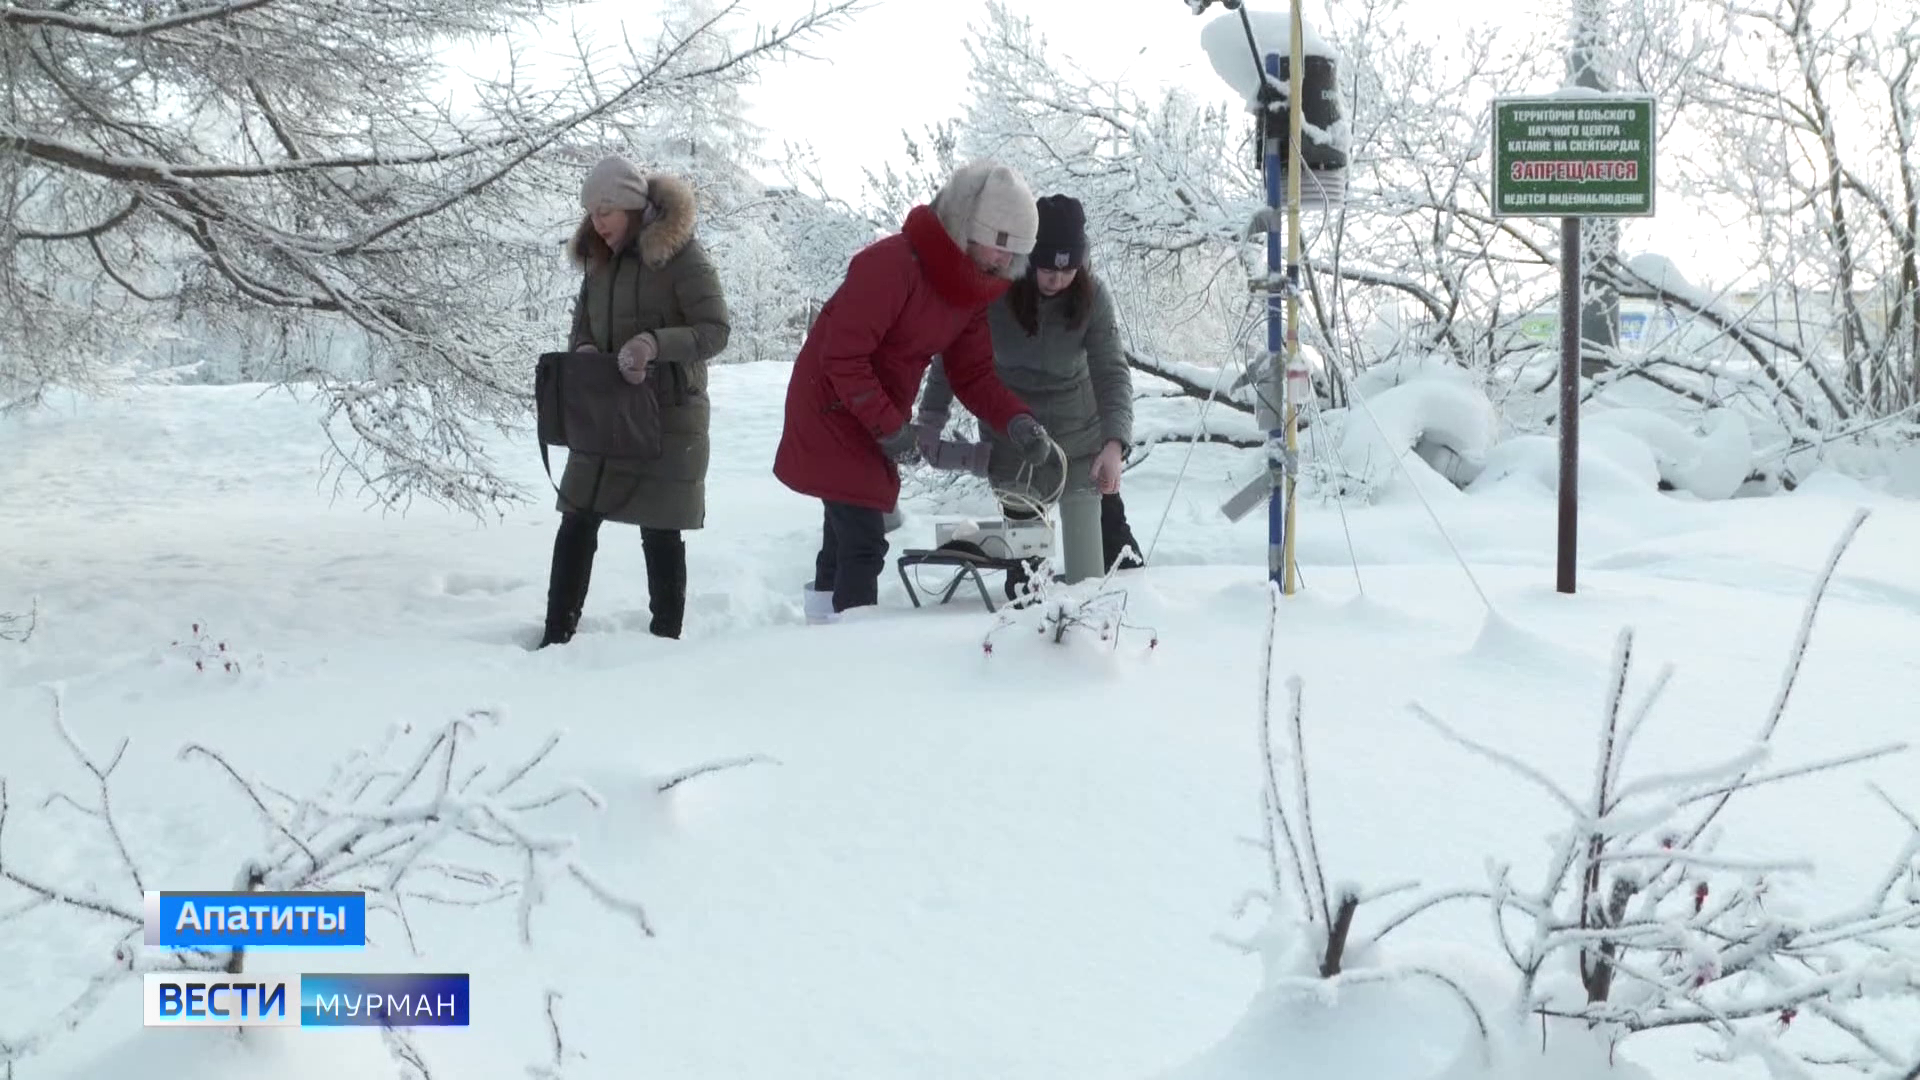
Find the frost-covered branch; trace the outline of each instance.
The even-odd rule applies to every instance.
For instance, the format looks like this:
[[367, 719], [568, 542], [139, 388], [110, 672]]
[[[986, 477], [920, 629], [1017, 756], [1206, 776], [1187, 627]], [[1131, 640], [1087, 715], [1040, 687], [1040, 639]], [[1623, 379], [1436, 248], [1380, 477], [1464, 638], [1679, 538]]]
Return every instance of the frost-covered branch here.
[[663, 794], [689, 780], [718, 771], [759, 763], [776, 763], [774, 760], [761, 755], [747, 755], [747, 756], [706, 763], [679, 771], [656, 784], [656, 792]]
[[[1607, 681], [1594, 769], [1586, 796], [1575, 798], [1540, 770], [1456, 734], [1450, 737], [1553, 795], [1570, 820], [1558, 835], [1549, 871], [1537, 889], [1515, 896], [1502, 889], [1456, 890], [1431, 897], [1388, 923], [1381, 934], [1446, 901], [1485, 896], [1500, 928], [1509, 913], [1533, 924], [1531, 939], [1507, 948], [1522, 976], [1518, 1010], [1585, 1021], [1624, 1036], [1678, 1026], [1700, 1026], [1720, 1036], [1728, 1055], [1759, 1054], [1777, 1069], [1811, 1064], [1815, 1058], [1785, 1039], [1789, 1025], [1820, 1025], [1853, 1039], [1879, 1067], [1908, 1066], [1853, 1009], [1864, 996], [1881, 996], [1920, 1006], [1920, 957], [1912, 937], [1898, 937], [1920, 926], [1920, 825], [1902, 813], [1908, 835], [1865, 899], [1825, 915], [1787, 917], [1767, 903], [1797, 874], [1811, 870], [1806, 860], [1722, 854], [1710, 825], [1739, 791], [1878, 758], [1895, 749], [1885, 747], [1760, 774], [1807, 646], [1814, 615], [1840, 557], [1865, 519], [1864, 510], [1849, 521], [1814, 584], [1775, 699], [1753, 743], [1705, 764], [1628, 776], [1628, 751], [1665, 679], [1665, 673], [1634, 711], [1626, 710], [1633, 633], [1620, 633]], [[1578, 986], [1562, 986], [1554, 971], [1576, 957]]]
[[[211, 763], [262, 821], [266, 848], [237, 868], [233, 889], [274, 892], [348, 891], [365, 893], [369, 911], [389, 914], [410, 944], [414, 937], [408, 902], [477, 907], [513, 900], [519, 938], [532, 945], [532, 915], [558, 875], [569, 879], [610, 912], [632, 921], [643, 936], [655, 935], [642, 903], [600, 880], [580, 859], [572, 837], [544, 834], [526, 818], [530, 812], [574, 797], [602, 809], [601, 798], [580, 782], [541, 779], [540, 770], [559, 740], [551, 736], [529, 753], [502, 763], [479, 753], [503, 717], [493, 709], [474, 709], [433, 729], [395, 723], [374, 746], [355, 751], [336, 764], [320, 788], [298, 798], [252, 776], [224, 753], [193, 742], [180, 750], [180, 761]], [[144, 881], [116, 820], [111, 781], [129, 743], [124, 739], [109, 762], [97, 761], [68, 727], [56, 696], [55, 724], [64, 745], [95, 781], [91, 806], [65, 796], [57, 800], [80, 809], [112, 841], [128, 877], [133, 907], [82, 893], [20, 867], [4, 846], [9, 807], [6, 781], [0, 777], [0, 883], [22, 890], [40, 907], [63, 908], [125, 927], [114, 952], [114, 962], [28, 1037], [0, 1039], [0, 1065], [26, 1057], [85, 1020], [118, 981], [146, 970], [243, 970], [243, 950], [196, 950], [156, 959], [138, 949]], [[403, 1043], [395, 1051], [404, 1062], [418, 1056]]]
[[535, 1080], [564, 1080], [566, 1063], [570, 1060], [587, 1060], [584, 1052], [568, 1047], [564, 1039], [558, 1015], [558, 1005], [563, 995], [558, 991], [549, 988], [544, 995], [544, 1009], [549, 1045], [550, 1061], [545, 1064], [528, 1066], [527, 1073]]
[[[576, 33], [575, 56], [538, 69], [521, 57], [526, 42], [586, 5], [580, 0], [416, 0], [373, 6], [341, 0], [239, 0], [128, 14], [73, 7], [5, 8], [0, 21], [0, 68], [10, 92], [0, 102], [0, 204], [0, 405], [35, 403], [53, 386], [93, 389], [168, 360], [183, 335], [229, 344], [281, 381], [318, 384], [340, 473], [388, 508], [422, 496], [477, 513], [517, 497], [518, 489], [498, 476], [480, 437], [522, 422], [532, 358], [556, 341], [572, 294], [559, 248], [578, 217], [571, 204], [584, 167], [607, 150], [629, 150], [621, 137], [638, 118], [678, 114], [852, 17], [862, 0], [831, 0], [735, 43], [726, 30], [742, 9], [737, 0], [668, 19], [651, 42], [623, 41], [612, 49]], [[449, 46], [471, 39], [500, 43], [510, 53], [495, 73], [456, 77], [460, 106], [444, 103]], [[139, 317], [156, 303], [169, 307], [166, 321]]]

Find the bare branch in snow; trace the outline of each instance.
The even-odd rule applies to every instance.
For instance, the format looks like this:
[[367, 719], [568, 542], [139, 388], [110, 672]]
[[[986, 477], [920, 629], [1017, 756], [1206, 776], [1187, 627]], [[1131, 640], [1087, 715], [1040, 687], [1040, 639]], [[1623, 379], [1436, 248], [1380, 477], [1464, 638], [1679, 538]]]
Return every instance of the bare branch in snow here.
[[[1270, 587], [1261, 673], [1260, 712], [1260, 746], [1265, 780], [1264, 805], [1266, 813], [1269, 858], [1276, 890], [1272, 900], [1278, 904], [1282, 859], [1297, 888], [1303, 915], [1309, 922], [1322, 915], [1326, 907], [1314, 890], [1317, 868], [1310, 875], [1308, 860], [1297, 837], [1302, 830], [1282, 793], [1279, 777], [1282, 771], [1276, 765], [1271, 720], [1271, 691], [1274, 640], [1278, 618], [1278, 591]], [[1276, 835], [1286, 843], [1285, 856], [1272, 841]]]
[[[1871, 513], [1863, 507], [1854, 513], [1833, 545], [1805, 605], [1775, 699], [1756, 737], [1756, 743], [1763, 744], [1769, 741], [1780, 723], [1810, 642], [1816, 615], [1841, 558]], [[1732, 798], [1730, 792], [1722, 795], [1691, 830], [1683, 847], [1696, 842]], [[1745, 780], [1747, 773], [1743, 771], [1740, 779]]]
[[550, 1060], [547, 1064], [529, 1066], [527, 1072], [535, 1080], [564, 1080], [566, 1062], [571, 1059], [586, 1060], [586, 1054], [566, 1046], [558, 1016], [558, 1004], [563, 996], [558, 990], [548, 989], [545, 993], [545, 1016], [549, 1042]]
[[[1707, 764], [1626, 778], [1626, 752], [1666, 678], [1665, 672], [1634, 715], [1624, 714], [1631, 655], [1631, 631], [1621, 633], [1607, 682], [1595, 765], [1586, 797], [1575, 799], [1539, 770], [1429, 720], [1450, 737], [1551, 794], [1569, 816], [1542, 884], [1530, 893], [1462, 888], [1430, 897], [1387, 923], [1374, 939], [1447, 901], [1485, 897], [1522, 979], [1519, 1009], [1599, 1025], [1621, 1037], [1678, 1026], [1700, 1026], [1721, 1038], [1725, 1057], [1758, 1053], [1785, 1076], [1816, 1064], [1819, 1055], [1783, 1040], [1789, 1025], [1824, 1027], [1860, 1045], [1859, 1062], [1879, 1069], [1912, 1067], [1909, 1059], [1854, 1011], [1863, 997], [1882, 996], [1920, 1007], [1920, 956], [1908, 931], [1920, 930], [1920, 883], [1897, 895], [1901, 883], [1920, 881], [1920, 824], [1907, 817], [1909, 834], [1870, 893], [1857, 904], [1810, 918], [1776, 912], [1768, 902], [1795, 873], [1812, 870], [1806, 860], [1722, 854], [1709, 826], [1737, 792], [1885, 756], [1885, 747], [1762, 775], [1756, 771], [1776, 730], [1807, 646], [1813, 618], [1839, 560], [1866, 515], [1851, 518], [1815, 582], [1776, 697], [1753, 744]], [[1510, 913], [1532, 923], [1532, 938], [1516, 947], [1505, 939], [1503, 918]], [[1577, 958], [1578, 992], [1559, 987], [1551, 973]]]
[[95, 778], [98, 809], [92, 812], [108, 834], [136, 892], [144, 894], [145, 890], [141, 874], [114, 819], [110, 795], [110, 781], [112, 774], [122, 761], [130, 740], [123, 738], [115, 750], [110, 761], [103, 766], [94, 760], [84, 749], [66, 721], [63, 692], [56, 688], [53, 692], [53, 715], [55, 725], [63, 741], [73, 755]]
[[779, 764], [774, 760], [761, 755], [748, 755], [746, 756], [707, 763], [678, 772], [656, 784], [656, 792], [663, 794], [689, 780], [714, 772], [757, 763]]
[[[409, 901], [474, 908], [517, 898], [516, 918], [522, 942], [532, 944], [531, 916], [557, 874], [569, 878], [609, 911], [633, 921], [644, 936], [654, 936], [642, 903], [599, 879], [579, 858], [572, 837], [543, 835], [528, 822], [526, 812], [576, 797], [597, 810], [605, 803], [580, 783], [542, 781], [538, 766], [549, 758], [557, 739], [549, 738], [524, 757], [503, 763], [477, 755], [499, 714], [478, 708], [429, 730], [395, 724], [377, 745], [346, 754], [314, 793], [296, 798], [249, 776], [227, 754], [191, 743], [177, 756], [184, 761], [209, 761], [239, 790], [265, 825], [266, 850], [237, 869], [233, 888], [244, 891], [294, 892], [353, 891], [366, 893], [369, 911], [390, 913], [411, 944], [414, 931]], [[151, 959], [137, 947], [144, 920], [138, 909], [143, 879], [116, 821], [111, 789], [126, 743], [104, 764], [92, 757], [68, 726], [56, 695], [55, 722], [64, 744], [95, 780], [94, 805], [81, 807], [112, 841], [132, 885], [133, 908], [83, 894], [30, 873], [7, 856], [4, 842], [9, 807], [5, 779], [0, 777], [0, 881], [27, 892], [31, 908], [64, 908], [126, 926], [110, 964], [74, 1000], [40, 1023], [28, 1037], [0, 1039], [0, 1065], [26, 1058], [84, 1021], [119, 981], [147, 970], [242, 971], [243, 950], [195, 951]], [[422, 1077], [432, 1074], [415, 1044], [403, 1039], [388, 1046], [399, 1062]]]

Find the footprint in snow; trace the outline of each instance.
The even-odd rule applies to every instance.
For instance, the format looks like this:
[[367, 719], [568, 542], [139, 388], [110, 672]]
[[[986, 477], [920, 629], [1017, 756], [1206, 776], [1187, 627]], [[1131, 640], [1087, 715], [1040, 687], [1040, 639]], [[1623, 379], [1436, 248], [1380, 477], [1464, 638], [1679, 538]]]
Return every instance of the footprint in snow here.
[[528, 587], [529, 579], [502, 575], [454, 572], [442, 576], [438, 583], [440, 592], [453, 597], [487, 596], [499, 596]]

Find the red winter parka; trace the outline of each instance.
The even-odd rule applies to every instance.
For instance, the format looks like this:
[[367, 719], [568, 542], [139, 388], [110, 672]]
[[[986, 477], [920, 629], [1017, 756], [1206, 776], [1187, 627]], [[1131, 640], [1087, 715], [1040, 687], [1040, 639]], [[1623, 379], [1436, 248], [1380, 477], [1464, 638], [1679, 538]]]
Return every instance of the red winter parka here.
[[774, 464], [775, 476], [803, 495], [885, 511], [895, 508], [900, 488], [898, 470], [877, 443], [908, 421], [926, 369], [938, 354], [955, 395], [981, 422], [1003, 433], [1014, 417], [1031, 411], [999, 381], [994, 368], [987, 308], [1011, 283], [978, 270], [928, 205], [911, 209], [901, 232], [870, 245], [852, 257], [844, 282], [822, 308], [795, 362], [786, 397], [784, 429]]

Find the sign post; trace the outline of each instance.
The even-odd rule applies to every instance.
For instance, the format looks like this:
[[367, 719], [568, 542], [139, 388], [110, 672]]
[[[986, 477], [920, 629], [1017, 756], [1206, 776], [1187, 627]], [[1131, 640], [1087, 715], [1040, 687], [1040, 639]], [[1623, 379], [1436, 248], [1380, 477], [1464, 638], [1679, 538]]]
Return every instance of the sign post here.
[[1561, 218], [1560, 383], [1557, 592], [1575, 593], [1578, 512], [1578, 427], [1581, 344], [1581, 222], [1586, 217], [1653, 217], [1655, 192], [1654, 101], [1650, 95], [1612, 94], [1572, 87], [1557, 94], [1497, 98], [1493, 103], [1493, 216]]

